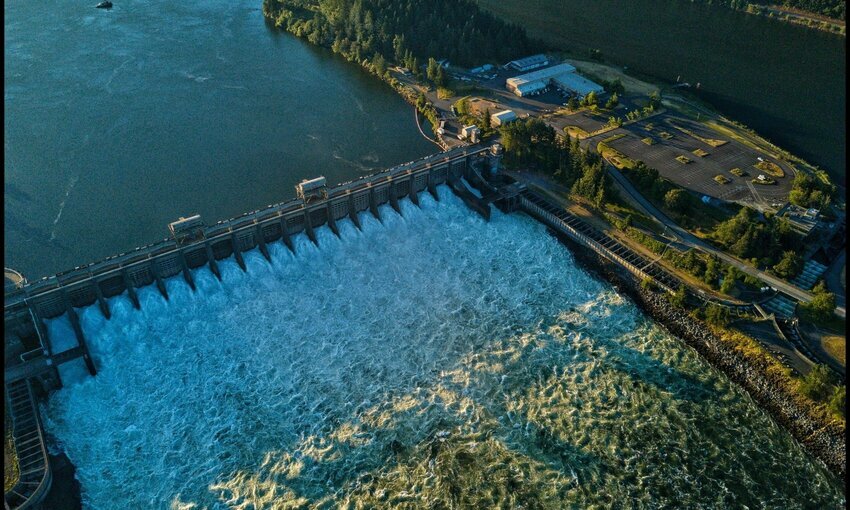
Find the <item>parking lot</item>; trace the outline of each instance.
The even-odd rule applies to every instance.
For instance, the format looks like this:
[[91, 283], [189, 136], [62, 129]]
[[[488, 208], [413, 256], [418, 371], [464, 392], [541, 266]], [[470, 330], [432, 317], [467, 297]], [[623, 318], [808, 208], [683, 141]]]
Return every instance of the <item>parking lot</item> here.
[[[594, 138], [601, 140], [621, 133], [626, 136], [606, 143], [631, 159], [643, 161], [649, 167], [657, 169], [662, 176], [687, 189], [722, 200], [741, 202], [765, 206], [786, 201], [793, 179], [793, 170], [782, 162], [761, 156], [779, 165], [785, 173], [785, 177], [772, 177], [777, 183], [769, 185], [754, 184], [750, 182], [764, 172], [752, 166], [759, 162], [760, 153], [733, 140], [720, 136], [701, 124], [666, 114], [661, 114], [645, 121], [638, 122]], [[673, 126], [683, 127], [698, 137], [727, 142], [716, 147], [678, 129]], [[722, 185], [713, 179], [719, 174], [730, 181]], [[737, 167], [745, 173], [741, 176], [737, 176], [729, 171]], [[685, 164], [675, 158], [683, 155], [691, 161]], [[701, 156], [694, 153], [697, 149], [704, 151], [705, 155]], [[647, 144], [644, 139], [653, 143]], [[665, 138], [662, 133], [670, 137]]]
[[[594, 136], [586, 141], [593, 150], [600, 141], [622, 133], [622, 138], [610, 141], [608, 145], [634, 160], [639, 160], [658, 170], [662, 176], [689, 190], [721, 200], [743, 203], [761, 209], [775, 207], [787, 200], [794, 175], [793, 170], [785, 163], [768, 157], [747, 146], [713, 131], [703, 124], [664, 112], [651, 118]], [[569, 97], [552, 88], [541, 94], [529, 97], [519, 97], [505, 89], [505, 80], [522, 73], [497, 67], [482, 74], [464, 76], [487, 91], [479, 94], [482, 98], [474, 107], [476, 112], [482, 112], [487, 108], [494, 112], [506, 109], [513, 110], [519, 118], [549, 114], [560, 110]], [[567, 126], [574, 126], [587, 133], [592, 133], [604, 127], [612, 116], [624, 118], [627, 112], [643, 106], [645, 97], [622, 95], [620, 105], [613, 112], [595, 113], [584, 110], [571, 115], [559, 114], [550, 116], [545, 119], [558, 133], [564, 133]], [[779, 165], [785, 173], [784, 177], [767, 176], [774, 180], [774, 184], [753, 184], [753, 179], [764, 172], [754, 167], [760, 157]], [[721, 174], [728, 182], [721, 184], [714, 179]], [[744, 173], [740, 176], [730, 173], [735, 167]], [[687, 164], [677, 159], [680, 155], [688, 158]]]

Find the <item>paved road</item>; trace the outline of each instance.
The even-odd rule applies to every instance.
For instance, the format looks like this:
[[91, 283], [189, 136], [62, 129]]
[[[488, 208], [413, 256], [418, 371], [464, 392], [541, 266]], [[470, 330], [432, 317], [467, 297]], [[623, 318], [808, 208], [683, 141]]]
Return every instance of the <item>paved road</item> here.
[[[652, 204], [632, 186], [631, 182], [617, 169], [609, 164], [609, 172], [619, 185], [626, 190], [629, 194], [641, 207], [646, 214], [655, 218], [674, 232], [679, 240], [693, 247], [715, 256], [745, 273], [758, 278], [778, 290], [802, 302], [809, 302], [812, 298], [811, 293], [769, 274], [759, 270], [720, 250], [700, 239], [678, 225]], [[841, 317], [845, 317], [845, 309], [843, 304], [836, 308], [836, 313]]]

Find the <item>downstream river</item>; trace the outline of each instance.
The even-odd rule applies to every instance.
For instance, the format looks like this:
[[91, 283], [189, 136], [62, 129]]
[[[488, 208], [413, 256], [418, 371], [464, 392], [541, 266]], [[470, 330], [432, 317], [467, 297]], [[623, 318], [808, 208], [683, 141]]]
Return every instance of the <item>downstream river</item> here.
[[[180, 276], [167, 280], [168, 303], [152, 285], [139, 290], [141, 310], [135, 310], [126, 295], [111, 299], [112, 319], [106, 321], [96, 305], [81, 310], [81, 321], [99, 374], [90, 378], [80, 359], [59, 367], [66, 387], [52, 394], [46, 406], [46, 428], [76, 466], [84, 508], [262, 509], [283, 508], [714, 508], [839, 509], [844, 503], [841, 482], [811, 457], [740, 389], [683, 343], [663, 331], [611, 287], [579, 268], [571, 253], [528, 216], [495, 212], [488, 223], [442, 186], [438, 203], [427, 193], [420, 194], [421, 208], [400, 200], [401, 216], [388, 205], [380, 207], [381, 223], [366, 212], [360, 213], [361, 232], [348, 218], [339, 222], [340, 239], [325, 226], [317, 230], [318, 248], [302, 234], [294, 237], [295, 256], [281, 243], [270, 244], [271, 263], [255, 250], [245, 255], [247, 274], [231, 259], [220, 262], [221, 282], [205, 267], [194, 271], [195, 293]], [[50, 321], [48, 328], [58, 351], [73, 347], [77, 341], [65, 317]]]
[[390, 88], [362, 72], [359, 67], [264, 24], [260, 0], [181, 2], [116, 0], [110, 12], [93, 8], [97, 1], [59, 0], [49, 6], [25, 0], [5, 1], [4, 133], [5, 263], [33, 279], [167, 237], [167, 222], [198, 212], [210, 223], [291, 198], [300, 179], [323, 175], [333, 184], [440, 150], [420, 136], [413, 120], [413, 110]]
[[838, 183], [845, 183], [846, 105], [846, 41], [843, 37], [729, 9], [681, 0], [478, 0], [482, 6], [525, 27], [531, 35], [586, 59], [589, 47], [601, 50], [604, 59], [672, 83], [680, 76], [684, 82], [700, 83], [699, 95], [729, 117], [742, 122], [776, 144], [827, 170]]

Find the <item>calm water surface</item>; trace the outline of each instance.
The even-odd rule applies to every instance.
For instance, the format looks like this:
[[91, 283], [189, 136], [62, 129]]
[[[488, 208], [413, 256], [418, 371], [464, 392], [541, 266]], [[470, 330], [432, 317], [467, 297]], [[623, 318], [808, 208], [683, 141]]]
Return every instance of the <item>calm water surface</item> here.
[[32, 279], [167, 237], [167, 223], [182, 215], [200, 213], [210, 223], [292, 197], [294, 183], [321, 174], [334, 184], [439, 150], [416, 131], [412, 109], [392, 91], [353, 65], [265, 25], [258, 0], [176, 2], [116, 1], [111, 12], [93, 8], [96, 1], [60, 0], [48, 6], [23, 0], [5, 2], [5, 136], [5, 265], [17, 268]]
[[570, 49], [586, 59], [588, 48], [600, 49], [605, 59], [673, 83], [679, 77], [692, 84], [700, 83], [700, 95], [729, 117], [742, 122], [780, 146], [829, 171], [839, 183], [845, 182], [846, 106], [846, 41], [844, 37], [702, 3], [679, 0], [538, 0], [514, 1], [478, 0], [483, 6], [526, 27], [534, 35], [556, 46]]

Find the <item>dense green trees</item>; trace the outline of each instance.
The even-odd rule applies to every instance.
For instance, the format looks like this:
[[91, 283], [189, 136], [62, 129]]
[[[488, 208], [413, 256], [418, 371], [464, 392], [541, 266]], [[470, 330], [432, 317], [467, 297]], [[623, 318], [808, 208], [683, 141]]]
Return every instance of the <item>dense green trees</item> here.
[[825, 284], [821, 281], [812, 289], [813, 299], [807, 303], [801, 303], [799, 306], [804, 317], [815, 322], [824, 322], [829, 320], [833, 315], [836, 306], [835, 295], [827, 290]]
[[800, 389], [803, 394], [814, 400], [825, 400], [831, 393], [832, 374], [827, 366], [822, 364], [817, 364], [803, 379], [800, 385]]
[[480, 9], [475, 1], [468, 0], [263, 0], [264, 15], [286, 30], [313, 43], [327, 47], [353, 61], [362, 62], [380, 55], [388, 62], [404, 65], [415, 72], [419, 72], [418, 65], [430, 57], [447, 59], [460, 65], [469, 66], [488, 61], [500, 63], [541, 50], [540, 44], [529, 39], [524, 30], [515, 25], [507, 23]]
[[428, 61], [426, 74], [428, 79], [432, 81], [436, 86], [441, 87], [446, 84], [446, 76], [443, 67], [431, 56]]
[[731, 253], [743, 259], [755, 259], [760, 265], [771, 266], [775, 263], [780, 261], [784, 251], [795, 249], [799, 246], [799, 236], [793, 231], [785, 219], [767, 215], [763, 222], [757, 217], [757, 213], [751, 209], [744, 207], [732, 218], [717, 225], [713, 233], [713, 239]]
[[812, 207], [820, 209], [825, 209], [831, 202], [832, 198], [836, 191], [836, 186], [830, 183], [829, 179], [825, 173], [815, 175], [811, 175], [807, 173], [798, 172], [794, 179], [789, 197], [789, 201], [796, 205], [807, 208]]
[[725, 5], [737, 10], [757, 10], [756, 6], [751, 8], [751, 4], [767, 6], [770, 5], [778, 5], [802, 10], [827, 16], [833, 18], [843, 20], [845, 19], [845, 0], [783, 0], [779, 1], [769, 0], [702, 0], [704, 3]]
[[592, 106], [598, 104], [598, 98], [596, 92], [591, 91], [581, 100], [580, 105], [583, 106]]
[[772, 270], [776, 275], [789, 280], [795, 277], [802, 270], [804, 263], [803, 258], [794, 251], [789, 250], [784, 252], [781, 259], [777, 264], [773, 266]]
[[610, 179], [604, 170], [604, 163], [598, 154], [588, 152], [580, 148], [578, 141], [567, 136], [557, 136], [553, 128], [538, 118], [530, 118], [503, 125], [500, 130], [508, 164], [533, 168], [554, 176], [557, 181], [571, 188], [573, 193], [587, 199], [597, 207], [601, 207], [610, 197]]
[[690, 195], [683, 189], [672, 189], [664, 195], [664, 203], [666, 207], [672, 211], [684, 214], [690, 209], [691, 201]]

